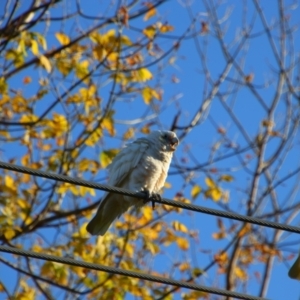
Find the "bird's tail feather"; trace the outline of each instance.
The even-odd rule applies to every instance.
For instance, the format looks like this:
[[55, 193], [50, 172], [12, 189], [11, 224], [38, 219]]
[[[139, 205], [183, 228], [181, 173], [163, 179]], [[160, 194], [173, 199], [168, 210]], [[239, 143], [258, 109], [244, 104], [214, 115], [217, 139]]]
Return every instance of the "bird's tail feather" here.
[[295, 279], [300, 280], [300, 254], [299, 254], [296, 260], [290, 269], [288, 273], [289, 277]]
[[107, 196], [100, 205], [98, 210], [96, 214], [92, 220], [88, 223], [86, 228], [89, 233], [93, 235], [104, 235], [114, 220], [117, 218], [129, 208], [127, 201], [125, 201], [121, 198], [111, 197]]

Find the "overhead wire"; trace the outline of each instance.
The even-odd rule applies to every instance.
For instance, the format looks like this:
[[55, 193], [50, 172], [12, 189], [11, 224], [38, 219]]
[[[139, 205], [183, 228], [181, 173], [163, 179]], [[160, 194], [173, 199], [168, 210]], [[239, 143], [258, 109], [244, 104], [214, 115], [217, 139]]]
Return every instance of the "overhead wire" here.
[[198, 291], [229, 297], [240, 299], [249, 300], [267, 300], [264, 298], [248, 295], [241, 293], [230, 291], [225, 290], [217, 288], [209, 287], [190, 282], [186, 282], [165, 277], [148, 274], [141, 272], [134, 271], [118, 268], [106, 266], [99, 264], [92, 263], [76, 260], [72, 258], [62, 257], [41, 253], [39, 253], [27, 250], [0, 245], [0, 251], [4, 252], [28, 257], [38, 259], [76, 266], [77, 267], [81, 267], [93, 270], [102, 271], [107, 273], [126, 276], [153, 282], [176, 286], [181, 288], [185, 288]]
[[[86, 187], [94, 189], [106, 191], [143, 199], [154, 202], [201, 213], [237, 220], [275, 229], [296, 233], [300, 233], [300, 228], [293, 226], [271, 221], [265, 220], [255, 217], [243, 215], [231, 212], [218, 210], [183, 202], [163, 198], [159, 199], [150, 196], [143, 192], [136, 192], [125, 189], [89, 181], [64, 175], [54, 173], [3, 162], [0, 161], [0, 169], [4, 169], [58, 181]], [[241, 299], [252, 300], [261, 300], [266, 298], [257, 297], [236, 292], [216, 288], [208, 287], [189, 282], [185, 282], [168, 278], [133, 271], [80, 261], [73, 259], [64, 257], [60, 257], [47, 254], [43, 254], [27, 250], [0, 245], [0, 251], [19, 255], [33, 258], [57, 262], [104, 272], [132, 277], [141, 279], [175, 286], [220, 295]]]
[[109, 185], [92, 182], [78, 178], [74, 178], [69, 176], [58, 174], [30, 168], [0, 161], [0, 168], [45, 178], [58, 181], [86, 187], [120, 194], [143, 199], [154, 202], [188, 210], [231, 219], [254, 224], [275, 229], [296, 233], [300, 234], [300, 228], [298, 227], [262, 219], [257, 217], [241, 215], [233, 212], [223, 211], [183, 202], [172, 200], [166, 198], [158, 199], [152, 197], [143, 192], [136, 192], [121, 188], [115, 187]]

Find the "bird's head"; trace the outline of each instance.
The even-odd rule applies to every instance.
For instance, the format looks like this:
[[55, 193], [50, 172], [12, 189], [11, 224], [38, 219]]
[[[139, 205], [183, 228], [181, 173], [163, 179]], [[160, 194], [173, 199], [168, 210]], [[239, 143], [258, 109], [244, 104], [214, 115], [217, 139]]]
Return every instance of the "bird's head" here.
[[160, 145], [161, 146], [163, 151], [171, 152], [175, 151], [179, 143], [179, 140], [175, 133], [171, 131], [153, 131], [150, 135], [153, 140], [158, 141], [159, 141]]

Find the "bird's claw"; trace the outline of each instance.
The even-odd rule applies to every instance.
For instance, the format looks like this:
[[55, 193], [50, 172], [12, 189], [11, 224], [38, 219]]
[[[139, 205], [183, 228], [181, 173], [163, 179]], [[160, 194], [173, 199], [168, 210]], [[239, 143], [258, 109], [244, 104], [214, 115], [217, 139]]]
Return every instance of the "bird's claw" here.
[[161, 202], [162, 199], [160, 194], [156, 193], [152, 193], [151, 197], [152, 201], [152, 208], [154, 211], [155, 207], [155, 202]]
[[153, 202], [152, 203], [152, 208], [154, 211], [155, 207], [155, 202], [158, 202], [162, 200], [160, 199], [162, 199], [160, 194], [156, 193], [150, 193], [149, 190], [144, 189], [143, 191], [146, 195], [146, 197], [144, 201], [145, 203], [149, 201]]

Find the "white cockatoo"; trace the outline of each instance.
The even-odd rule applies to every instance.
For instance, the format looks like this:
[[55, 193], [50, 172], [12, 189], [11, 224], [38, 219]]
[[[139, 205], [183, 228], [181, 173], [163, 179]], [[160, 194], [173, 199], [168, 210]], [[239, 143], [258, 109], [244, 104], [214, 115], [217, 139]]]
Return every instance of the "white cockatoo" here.
[[[171, 131], [154, 131], [147, 136], [136, 140], [128, 145], [119, 152], [108, 167], [109, 174], [108, 185], [128, 189], [135, 192], [144, 192], [151, 196], [153, 195], [158, 196], [164, 185], [173, 154], [179, 142], [175, 133]], [[144, 199], [136, 198], [110, 192], [106, 192], [93, 219], [89, 222], [86, 228], [89, 233], [93, 235], [104, 235], [113, 221], [126, 211], [132, 206], [139, 207], [145, 203]]]
[[299, 254], [296, 260], [290, 269], [288, 273], [289, 277], [293, 279], [300, 280], [300, 254]]

